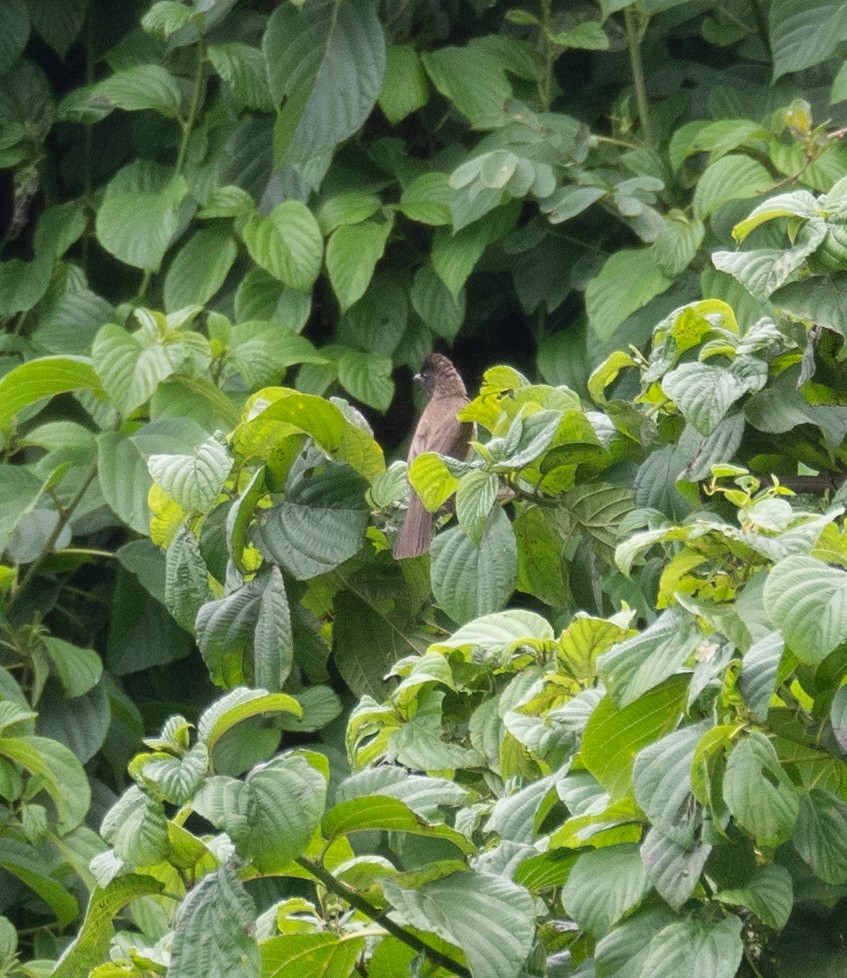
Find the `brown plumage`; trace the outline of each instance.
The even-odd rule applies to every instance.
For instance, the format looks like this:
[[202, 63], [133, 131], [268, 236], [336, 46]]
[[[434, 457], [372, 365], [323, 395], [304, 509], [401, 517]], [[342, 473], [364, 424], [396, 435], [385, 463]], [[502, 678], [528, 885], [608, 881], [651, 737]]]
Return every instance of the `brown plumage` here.
[[[466, 388], [460, 376], [448, 358], [438, 353], [432, 353], [426, 357], [420, 372], [416, 377], [430, 396], [430, 400], [423, 412], [414, 433], [408, 455], [408, 466], [420, 453], [433, 452], [458, 458], [464, 458], [472, 431], [472, 424], [458, 421], [457, 415], [468, 402]], [[429, 550], [432, 528], [432, 517], [412, 489], [406, 515], [394, 545], [393, 554], [396, 559], [415, 557]]]

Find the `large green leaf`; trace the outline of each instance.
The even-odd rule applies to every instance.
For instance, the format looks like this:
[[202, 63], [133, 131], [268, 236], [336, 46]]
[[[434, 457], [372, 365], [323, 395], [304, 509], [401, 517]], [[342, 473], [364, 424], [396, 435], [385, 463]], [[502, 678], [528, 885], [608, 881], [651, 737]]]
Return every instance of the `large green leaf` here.
[[723, 204], [731, 200], [746, 199], [758, 196], [772, 183], [772, 176], [762, 164], [748, 156], [740, 154], [731, 154], [721, 158], [707, 168], [697, 182], [692, 205], [696, 216], [703, 220]]
[[326, 463], [324, 467], [301, 470], [289, 480], [286, 497], [281, 503], [262, 513], [256, 540], [263, 552], [299, 580], [309, 579], [331, 570], [356, 554], [364, 544], [367, 515], [364, 499], [366, 483], [350, 466], [337, 463]]
[[373, 831], [402, 832], [449, 841], [466, 853], [472, 851], [473, 846], [466, 837], [454, 829], [436, 821], [431, 821], [416, 811], [404, 800], [386, 795], [375, 794], [339, 802], [327, 812], [321, 824], [322, 833], [328, 839], [332, 840], [351, 833]]
[[157, 343], [146, 342], [140, 334], [132, 334], [117, 324], [107, 323], [98, 332], [92, 347], [92, 356], [95, 368], [111, 401], [122, 415], [126, 416], [149, 400], [160, 383], [173, 373], [174, 367], [163, 346]]
[[156, 164], [138, 160], [118, 172], [108, 185], [96, 219], [97, 237], [104, 248], [122, 262], [152, 272], [158, 271], [164, 255], [179, 228], [179, 208], [188, 192], [188, 185], [184, 177]]
[[98, 457], [98, 478], [105, 502], [121, 520], [138, 533], [148, 535], [151, 515], [148, 503], [148, 495], [152, 482], [145, 459], [135, 442], [119, 431], [105, 431], [97, 437]]
[[129, 903], [143, 896], [160, 893], [164, 886], [162, 882], [150, 876], [131, 874], [114, 879], [104, 888], [96, 887], [91, 894], [83, 923], [73, 940], [68, 944], [52, 973], [53, 978], [89, 978], [92, 969], [101, 963], [108, 953], [109, 944], [114, 932], [114, 923], [122, 909]]
[[847, 10], [839, 0], [776, 0], [770, 5], [769, 24], [769, 35], [773, 56], [773, 73], [775, 79], [789, 72], [794, 72], [817, 65], [832, 56], [840, 43], [847, 39]]
[[380, 90], [385, 69], [385, 34], [370, 0], [308, 0], [302, 6], [286, 5], [277, 7], [269, 19], [262, 44], [267, 63], [271, 93], [280, 108], [274, 132], [274, 154], [277, 162], [303, 162], [319, 154], [330, 151], [359, 128], [370, 114]]
[[472, 44], [465, 47], [444, 47], [423, 53], [422, 61], [435, 87], [455, 105], [456, 109], [467, 117], [475, 128], [486, 129], [501, 125], [504, 118], [504, 105], [512, 94], [512, 88], [502, 64], [492, 51], [485, 50], [484, 45]]
[[742, 887], [718, 891], [715, 897], [720, 903], [746, 907], [753, 911], [767, 926], [780, 930], [786, 925], [793, 907], [793, 887], [792, 878], [787, 869], [779, 865], [766, 865], [759, 868], [751, 879]]
[[365, 938], [354, 933], [338, 935], [327, 933], [289, 933], [262, 942], [260, 946], [262, 974], [270, 978], [341, 978], [355, 973], [357, 960], [365, 950]]
[[533, 900], [527, 891], [501, 876], [470, 872], [456, 873], [412, 891], [388, 880], [383, 881], [384, 892], [392, 907], [391, 917], [425, 932], [431, 932], [464, 950], [473, 978], [517, 978], [531, 948], [535, 931]]
[[702, 641], [702, 636], [693, 617], [682, 609], [674, 608], [665, 612], [650, 626], [635, 636], [620, 643], [598, 658], [597, 668], [618, 707], [627, 706], [648, 690], [658, 685], [671, 675], [681, 670], [683, 666], [694, 654]]
[[44, 853], [37, 850], [4, 834], [0, 839], [0, 868], [17, 878], [44, 901], [55, 916], [59, 926], [66, 926], [78, 915], [79, 907], [76, 898], [58, 880], [53, 878], [45, 864]]
[[5, 0], [0, 9], [0, 73], [6, 73], [22, 52], [27, 42], [30, 32], [30, 19], [28, 7], [24, 0]]
[[659, 827], [665, 834], [681, 843], [691, 843], [699, 820], [692, 796], [690, 771], [695, 748], [704, 731], [703, 726], [699, 724], [676, 731], [644, 748], [636, 758], [633, 774], [633, 783], [636, 801], [654, 825]]
[[776, 846], [789, 838], [798, 816], [799, 800], [795, 787], [783, 768], [771, 743], [765, 735], [753, 730], [749, 735], [736, 741], [729, 755], [724, 782], [724, 796], [727, 806], [737, 822], [754, 836], [760, 845]]
[[148, 468], [154, 481], [185, 510], [208, 511], [217, 500], [234, 461], [220, 439], [213, 437], [203, 442], [192, 455], [174, 454], [153, 454], [148, 457]]
[[427, 103], [429, 93], [425, 75], [418, 55], [412, 45], [388, 44], [386, 51], [386, 60], [384, 80], [378, 99], [380, 108], [390, 123], [394, 125]]
[[650, 889], [650, 883], [637, 844], [620, 844], [583, 853], [577, 860], [569, 875], [562, 892], [562, 903], [570, 915], [584, 928], [600, 938], [630, 909], [638, 903]]
[[382, 258], [394, 221], [384, 220], [342, 225], [333, 232], [326, 249], [326, 266], [332, 286], [343, 312], [364, 295], [371, 280], [376, 264]]
[[256, 263], [286, 285], [296, 290], [310, 290], [320, 271], [323, 254], [323, 238], [317, 220], [309, 209], [300, 201], [288, 200], [278, 204], [266, 217], [252, 216], [241, 232], [249, 253]]
[[847, 573], [808, 556], [796, 555], [780, 561], [769, 574], [764, 589], [764, 606], [773, 623], [780, 628], [790, 649], [804, 662], [819, 663], [847, 637]]
[[815, 788], [801, 798], [798, 818], [792, 839], [794, 846], [818, 877], [828, 884], [837, 885], [847, 882], [847, 806], [839, 797], [822, 788]]
[[610, 256], [599, 273], [591, 279], [586, 290], [586, 303], [591, 329], [603, 340], [609, 339], [620, 324], [628, 317], [652, 299], [669, 288], [673, 280], [665, 275], [649, 250], [624, 249]]
[[164, 284], [164, 305], [166, 311], [173, 312], [191, 305], [205, 305], [220, 289], [237, 256], [236, 244], [228, 230], [216, 227], [201, 229], [189, 238], [176, 255], [167, 272]]
[[256, 907], [233, 867], [225, 866], [207, 876], [184, 898], [176, 924], [168, 972], [175, 978], [207, 978], [214, 975], [237, 974], [243, 978], [258, 978], [261, 973], [259, 949], [252, 932], [256, 915]]
[[4, 426], [23, 410], [43, 399], [62, 393], [79, 390], [99, 391], [102, 385], [89, 358], [73, 356], [55, 356], [36, 359], [16, 367], [0, 379], [0, 426]]
[[99, 110], [108, 105], [128, 111], [151, 109], [173, 119], [179, 117], [182, 97], [177, 79], [161, 66], [153, 64], [144, 64], [127, 68], [98, 83], [91, 91], [89, 98], [95, 100]]
[[276, 444], [278, 428], [273, 426], [278, 422], [285, 422], [311, 436], [320, 447], [332, 457], [348, 463], [366, 479], [372, 480], [386, 469], [382, 450], [368, 430], [349, 419], [337, 404], [319, 397], [284, 388], [273, 388], [256, 395], [268, 405], [244, 425], [243, 432], [236, 432], [236, 439], [260, 438], [266, 428], [270, 444]]
[[647, 834], [641, 845], [641, 857], [649, 876], [649, 880], [656, 890], [670, 906], [679, 911], [695, 891], [700, 881], [701, 874], [712, 849], [711, 844], [701, 841], [690, 841], [684, 844], [669, 836], [654, 825]]
[[679, 978], [680, 974], [692, 978], [734, 978], [744, 952], [744, 946], [741, 936], [742, 920], [734, 915], [719, 920], [690, 917], [676, 921], [659, 932], [652, 940], [640, 974], [658, 978]]
[[675, 726], [687, 693], [688, 676], [673, 676], [622, 709], [617, 709], [608, 693], [593, 711], [584, 732], [581, 753], [585, 766], [613, 797], [623, 797], [631, 787], [631, 777], [636, 754], [646, 745], [658, 739]]
[[741, 372], [699, 363], [685, 363], [666, 374], [662, 381], [662, 387], [667, 395], [674, 400], [688, 422], [701, 434], [710, 435], [724, 418], [731, 406], [747, 392], [764, 386], [767, 375], [766, 367], [762, 363], [760, 372], [745, 375]]
[[517, 548], [512, 525], [504, 511], [498, 507], [493, 511], [478, 546], [458, 525], [435, 537], [431, 550], [432, 556], [431, 575], [434, 594], [441, 607], [455, 621], [461, 624], [483, 615], [500, 610], [505, 605], [513, 590], [517, 579]]

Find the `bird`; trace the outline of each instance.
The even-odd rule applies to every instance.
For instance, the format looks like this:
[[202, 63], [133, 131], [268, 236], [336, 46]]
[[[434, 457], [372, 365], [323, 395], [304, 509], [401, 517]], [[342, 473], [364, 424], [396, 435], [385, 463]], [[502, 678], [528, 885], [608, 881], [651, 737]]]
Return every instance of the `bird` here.
[[[459, 373], [447, 357], [438, 353], [430, 353], [425, 359], [420, 371], [415, 377], [430, 397], [413, 434], [407, 458], [408, 467], [420, 453], [433, 452], [457, 458], [465, 458], [473, 427], [471, 423], [459, 421], [457, 415], [468, 403], [467, 391]], [[432, 518], [412, 487], [408, 508], [393, 548], [394, 559], [417, 557], [429, 550], [432, 531]]]

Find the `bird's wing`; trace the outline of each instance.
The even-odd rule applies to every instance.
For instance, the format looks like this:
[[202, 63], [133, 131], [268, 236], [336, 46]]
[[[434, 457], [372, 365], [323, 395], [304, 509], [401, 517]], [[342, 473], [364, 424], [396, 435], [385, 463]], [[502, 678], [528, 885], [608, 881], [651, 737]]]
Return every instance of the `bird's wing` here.
[[441, 398], [435, 397], [429, 403], [422, 414], [409, 449], [408, 463], [423, 452], [434, 452], [448, 455], [453, 453], [459, 443], [466, 440], [461, 437], [465, 426], [457, 420], [457, 414], [468, 402], [463, 398]]

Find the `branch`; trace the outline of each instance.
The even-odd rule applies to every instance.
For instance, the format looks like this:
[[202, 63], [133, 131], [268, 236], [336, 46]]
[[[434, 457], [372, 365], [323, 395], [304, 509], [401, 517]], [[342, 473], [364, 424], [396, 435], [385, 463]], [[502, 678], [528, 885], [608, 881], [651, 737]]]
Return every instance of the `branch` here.
[[431, 947], [413, 933], [405, 929], [386, 916], [384, 912], [354, 890], [336, 878], [321, 865], [303, 857], [298, 857], [295, 862], [310, 873], [330, 891], [339, 896], [356, 909], [360, 911], [377, 923], [387, 932], [416, 951], [423, 954], [434, 964], [450, 970], [463, 978], [472, 978], [470, 970], [449, 956]]

